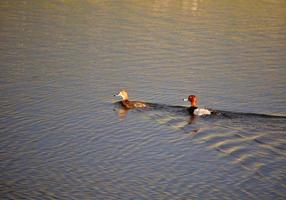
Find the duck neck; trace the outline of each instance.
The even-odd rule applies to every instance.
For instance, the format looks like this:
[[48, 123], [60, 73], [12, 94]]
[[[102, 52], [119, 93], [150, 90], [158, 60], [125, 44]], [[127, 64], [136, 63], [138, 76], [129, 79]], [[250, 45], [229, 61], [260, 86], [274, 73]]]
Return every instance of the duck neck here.
[[128, 99], [126, 100], [122, 100], [122, 104], [127, 108], [130, 108], [130, 105], [128, 104], [130, 104]]
[[192, 102], [191, 105], [191, 107], [197, 107], [197, 104], [194, 102]]
[[197, 101], [196, 97], [195, 97], [191, 99], [190, 102], [191, 103], [191, 107], [197, 107]]
[[128, 95], [123, 95], [125, 96], [122, 96], [123, 101], [128, 101]]

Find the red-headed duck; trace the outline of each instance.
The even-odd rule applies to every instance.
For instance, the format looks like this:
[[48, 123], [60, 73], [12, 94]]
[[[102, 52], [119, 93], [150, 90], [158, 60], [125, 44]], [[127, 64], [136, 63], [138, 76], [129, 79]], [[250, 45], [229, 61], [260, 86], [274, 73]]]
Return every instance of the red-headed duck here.
[[117, 97], [122, 97], [122, 101], [121, 102], [123, 106], [129, 109], [134, 108], [143, 108], [147, 107], [147, 104], [143, 102], [137, 101], [129, 101], [128, 96], [128, 92], [125, 90], [120, 91], [117, 95], [113, 95]]
[[191, 95], [187, 98], [182, 100], [187, 101], [189, 101], [191, 105], [188, 109], [190, 113], [191, 114], [200, 116], [203, 115], [210, 115], [211, 113], [212, 112], [207, 109], [202, 108], [198, 108], [197, 106], [197, 103], [198, 101], [196, 96], [195, 95]]

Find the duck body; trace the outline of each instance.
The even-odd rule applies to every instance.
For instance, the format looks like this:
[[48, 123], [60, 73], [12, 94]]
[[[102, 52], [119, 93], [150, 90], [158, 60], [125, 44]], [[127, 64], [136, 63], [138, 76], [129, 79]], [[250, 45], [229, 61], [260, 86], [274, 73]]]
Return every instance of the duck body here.
[[184, 101], [188, 101], [192, 104], [191, 105], [188, 109], [189, 113], [192, 115], [202, 116], [203, 115], [210, 115], [211, 113], [212, 112], [207, 109], [203, 108], [198, 108], [197, 105], [197, 97], [194, 95], [190, 95], [187, 99], [183, 99]]
[[143, 108], [147, 107], [146, 103], [138, 101], [132, 101], [126, 100], [122, 100], [121, 102], [122, 106], [123, 106], [129, 109], [138, 108]]
[[207, 109], [203, 108], [199, 108], [195, 109], [193, 114], [196, 115], [200, 116], [205, 115], [210, 115], [212, 112]]
[[195, 106], [192, 106], [188, 108], [188, 112], [191, 114], [194, 114], [194, 111], [199, 108]]
[[121, 105], [128, 109], [139, 108], [143, 108], [147, 107], [147, 104], [143, 102], [139, 101], [130, 101], [128, 98], [128, 94], [126, 90], [123, 90], [121, 91], [116, 95], [113, 96], [122, 97]]

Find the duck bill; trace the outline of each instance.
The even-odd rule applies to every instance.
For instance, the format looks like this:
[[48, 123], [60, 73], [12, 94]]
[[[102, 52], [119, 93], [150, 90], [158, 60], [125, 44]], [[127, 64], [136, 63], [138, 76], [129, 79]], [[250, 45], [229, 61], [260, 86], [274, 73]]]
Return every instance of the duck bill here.
[[183, 101], [186, 102], [188, 101], [188, 98], [184, 98]]
[[119, 94], [115, 94], [112, 96], [116, 97], [120, 97], [120, 95]]

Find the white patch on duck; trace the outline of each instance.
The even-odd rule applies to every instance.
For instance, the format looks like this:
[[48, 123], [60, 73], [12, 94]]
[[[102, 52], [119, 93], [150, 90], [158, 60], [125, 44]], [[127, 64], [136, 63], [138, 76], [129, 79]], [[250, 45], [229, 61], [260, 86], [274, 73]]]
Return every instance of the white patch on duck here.
[[203, 115], [210, 115], [211, 113], [208, 109], [202, 108], [199, 108], [195, 109], [193, 114], [196, 115], [200, 116]]

